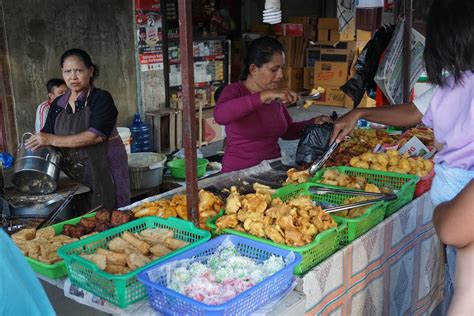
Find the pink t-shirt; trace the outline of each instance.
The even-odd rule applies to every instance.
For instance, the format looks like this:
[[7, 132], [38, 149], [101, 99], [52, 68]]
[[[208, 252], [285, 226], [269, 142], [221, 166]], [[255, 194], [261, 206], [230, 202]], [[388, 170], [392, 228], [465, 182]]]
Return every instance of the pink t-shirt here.
[[449, 77], [446, 85], [442, 87], [438, 87], [431, 100], [430, 105], [422, 120], [424, 124], [433, 128], [436, 141], [443, 145], [443, 149], [436, 154], [434, 161], [439, 164], [445, 163], [447, 167], [468, 170], [474, 170], [474, 74], [470, 71], [464, 73], [461, 84], [454, 85], [454, 77]]
[[227, 141], [222, 164], [222, 172], [228, 172], [248, 168], [256, 165], [265, 160], [277, 158], [281, 156], [278, 140], [281, 137], [286, 140], [300, 139], [303, 129], [308, 125], [313, 124], [314, 118], [300, 122], [293, 121], [284, 104], [273, 101], [267, 104], [261, 102], [259, 93], [250, 93], [241, 80], [225, 87], [220, 96], [214, 110], [214, 118], [217, 123], [225, 126]]

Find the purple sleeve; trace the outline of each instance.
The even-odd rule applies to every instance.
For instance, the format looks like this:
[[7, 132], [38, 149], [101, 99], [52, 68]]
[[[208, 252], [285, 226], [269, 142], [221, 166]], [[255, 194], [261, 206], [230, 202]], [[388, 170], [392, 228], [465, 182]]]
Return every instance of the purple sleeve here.
[[428, 127], [433, 127], [432, 116], [431, 105], [426, 112], [424, 114], [422, 118], [422, 123]]
[[256, 93], [242, 96], [237, 85], [229, 85], [224, 88], [214, 109], [214, 117], [216, 122], [221, 125], [225, 125], [229, 123], [240, 119], [248, 115], [263, 105], [262, 104], [259, 93]]
[[285, 106], [284, 111], [284, 113], [288, 126], [287, 130], [283, 136], [282, 135], [282, 139], [287, 140], [291, 140], [300, 139], [302, 135], [303, 130], [306, 126], [315, 124], [314, 123], [314, 118], [298, 122], [293, 122], [293, 121]]

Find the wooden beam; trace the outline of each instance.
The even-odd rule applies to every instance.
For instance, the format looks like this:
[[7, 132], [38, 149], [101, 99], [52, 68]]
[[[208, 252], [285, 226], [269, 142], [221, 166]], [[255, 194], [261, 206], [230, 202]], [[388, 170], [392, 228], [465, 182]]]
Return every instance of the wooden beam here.
[[182, 85], [183, 115], [183, 131], [186, 166], [186, 190], [188, 219], [194, 223], [196, 227], [199, 227], [198, 205], [197, 162], [196, 155], [196, 117], [194, 97], [193, 39], [192, 24], [192, 0], [178, 0], [179, 22], [180, 56], [181, 67]]
[[405, 2], [404, 9], [405, 7], [405, 21], [403, 39], [403, 65], [402, 69], [403, 83], [403, 90], [402, 88], [403, 96], [403, 103], [408, 103], [410, 98], [410, 92], [411, 62], [412, 40], [411, 42], [412, 34], [412, 18], [413, 0], [404, 0]]

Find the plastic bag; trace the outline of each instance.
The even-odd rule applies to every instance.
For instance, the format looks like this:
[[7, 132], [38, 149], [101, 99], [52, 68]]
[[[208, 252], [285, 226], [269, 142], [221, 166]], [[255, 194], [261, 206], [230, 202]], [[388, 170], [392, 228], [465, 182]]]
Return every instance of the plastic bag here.
[[333, 123], [325, 123], [318, 125], [311, 125], [306, 127], [303, 132], [303, 135], [298, 144], [296, 152], [296, 158], [295, 160], [298, 165], [309, 164], [317, 160], [322, 157], [329, 145], [329, 143], [334, 127]]
[[10, 168], [13, 164], [14, 160], [13, 156], [6, 152], [1, 152], [0, 155], [0, 164], [1, 164], [3, 168]]
[[346, 83], [340, 89], [352, 99], [356, 105], [360, 104], [365, 92], [375, 91], [376, 85], [374, 78], [378, 68], [380, 58], [389, 43], [393, 33], [394, 27], [393, 25], [389, 26], [382, 26], [374, 35], [374, 36], [367, 44], [361, 52], [354, 67], [356, 74]]

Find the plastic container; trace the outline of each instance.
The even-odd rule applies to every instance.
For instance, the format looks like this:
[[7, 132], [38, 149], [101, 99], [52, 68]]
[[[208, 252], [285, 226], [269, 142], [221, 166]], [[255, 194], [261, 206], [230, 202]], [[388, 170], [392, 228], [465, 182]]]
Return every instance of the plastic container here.
[[139, 153], [132, 153], [128, 155], [128, 165], [130, 184], [130, 189], [133, 190], [147, 189], [159, 186], [162, 182], [164, 167], [167, 158], [164, 154], [149, 152], [143, 152]]
[[[26, 261], [27, 261], [33, 270], [37, 273], [47, 277], [53, 279], [61, 278], [67, 275], [67, 271], [63, 260], [56, 262], [52, 264], [47, 264], [31, 258], [26, 256], [25, 257]], [[54, 229], [56, 235], [62, 234], [63, 229], [64, 225], [69, 224], [73, 225], [78, 223], [83, 218], [87, 218], [94, 217], [96, 212], [89, 214], [58, 223], [50, 226]]]
[[150, 125], [145, 123], [141, 121], [140, 113], [137, 112], [134, 117], [134, 120], [132, 124], [128, 126], [130, 130], [132, 139], [131, 148], [131, 153], [138, 152], [149, 152], [153, 151], [152, 130]]
[[256, 237], [248, 233], [243, 232], [227, 228], [218, 232], [215, 223], [219, 217], [224, 216], [224, 210], [222, 210], [214, 217], [209, 219], [205, 224], [210, 228], [213, 235], [228, 234], [239, 236], [269, 245], [280, 248], [300, 254], [302, 257], [302, 262], [295, 266], [294, 271], [294, 275], [301, 275], [308, 271], [339, 249], [340, 241], [340, 237], [347, 228], [345, 223], [335, 221], [338, 223], [338, 227], [332, 228], [317, 234], [313, 241], [306, 245], [301, 247], [294, 247], [276, 243], [269, 239]]
[[[177, 179], [185, 179], [186, 177], [186, 164], [185, 159], [175, 159], [167, 162], [167, 166], [170, 170], [172, 176]], [[205, 174], [207, 166], [207, 164], [210, 162], [206, 159], [202, 158], [198, 158], [197, 161], [197, 178], [201, 177]]]
[[[64, 259], [70, 281], [74, 285], [82, 288], [122, 308], [143, 299], [146, 295], [145, 287], [135, 278], [142, 271], [156, 263], [167, 259], [194, 247], [210, 239], [210, 233], [204, 230], [198, 229], [190, 222], [175, 218], [164, 219], [157, 217], [144, 217], [75, 242], [64, 246], [58, 249], [58, 255]], [[158, 228], [156, 227], [169, 229], [174, 232], [174, 238], [190, 242], [190, 244], [156, 260], [142, 267], [123, 275], [113, 275], [101, 270], [93, 263], [79, 256], [81, 253], [93, 253], [96, 249], [101, 247], [106, 248], [109, 241], [119, 236], [125, 231], [136, 233], [149, 228]]]
[[125, 147], [127, 153], [130, 154], [131, 152], [131, 133], [129, 128], [125, 127], [117, 127], [117, 130], [120, 137]]
[[432, 169], [432, 170], [427, 176], [420, 178], [420, 180], [416, 185], [414, 193], [415, 198], [420, 196], [427, 192], [431, 189], [431, 187], [435, 174], [434, 169]]
[[[341, 246], [345, 246], [364, 234], [372, 228], [384, 220], [386, 207], [384, 202], [380, 201], [368, 207], [364, 213], [364, 214], [356, 218], [348, 218], [331, 214], [331, 215], [336, 222], [346, 224], [345, 229], [339, 230], [340, 236], [339, 241]], [[357, 196], [357, 195], [333, 193], [319, 194], [311, 194], [309, 190], [312, 187], [323, 187], [323, 185], [311, 183], [302, 183], [304, 184], [286, 186], [279, 189], [275, 192], [274, 197], [278, 197], [284, 200], [298, 196], [305, 195], [309, 195], [313, 201], [333, 205], [342, 205], [345, 200]]]
[[[273, 299], [281, 295], [289, 288], [293, 281], [292, 269], [302, 260], [298, 253], [284, 268], [247, 290], [234, 297], [225, 303], [218, 305], [208, 305], [178, 293], [166, 287], [168, 282], [167, 275], [161, 267], [177, 260], [193, 259], [205, 262], [208, 256], [215, 252], [224, 240], [230, 240], [241, 255], [260, 261], [268, 258], [272, 255], [277, 255], [286, 258], [290, 253], [289, 251], [237, 236], [223, 235], [174, 257], [153, 266], [140, 273], [138, 277], [139, 281], [146, 285], [151, 306], [156, 310], [166, 315], [247, 315]], [[158, 282], [150, 281], [150, 275]]]
[[[375, 185], [379, 187], [389, 187], [398, 197], [397, 199], [386, 203], [385, 217], [388, 217], [410, 202], [413, 198], [416, 185], [419, 180], [419, 177], [415, 175], [404, 174], [389, 172], [374, 170], [349, 167], [330, 167], [336, 169], [341, 173], [347, 174], [351, 176], [357, 176], [364, 177], [367, 181], [367, 182]], [[326, 168], [317, 172], [314, 177], [309, 180], [309, 182], [318, 183], [322, 178], [325, 171], [330, 168]], [[340, 186], [336, 186], [324, 184], [320, 186], [331, 188], [340, 188]]]

